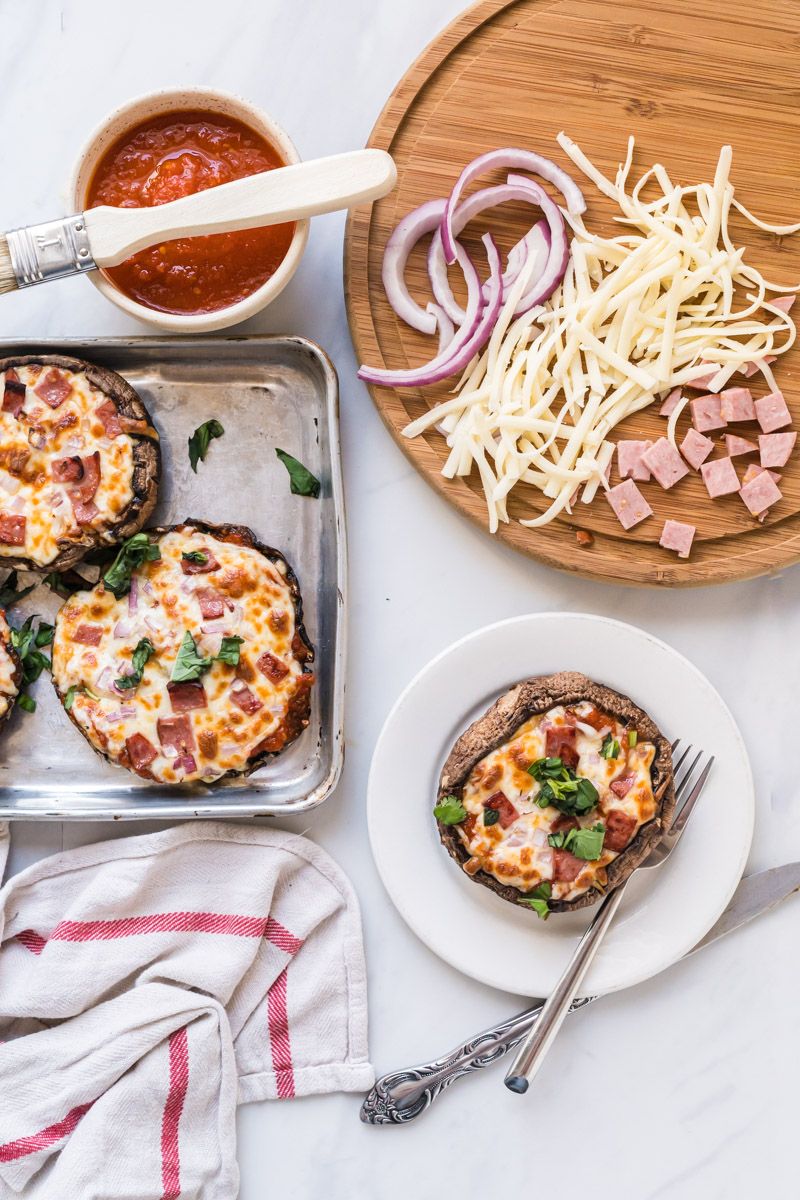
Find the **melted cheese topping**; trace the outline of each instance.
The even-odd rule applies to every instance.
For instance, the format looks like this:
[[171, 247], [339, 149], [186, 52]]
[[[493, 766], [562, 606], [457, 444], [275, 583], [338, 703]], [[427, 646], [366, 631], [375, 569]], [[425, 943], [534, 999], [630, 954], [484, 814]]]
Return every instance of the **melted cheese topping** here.
[[[229, 771], [246, 772], [252, 757], [263, 749], [280, 750], [300, 729], [292, 717], [292, 704], [302, 701], [314, 677], [303, 671], [304, 651], [297, 649], [294, 603], [283, 562], [273, 563], [258, 551], [184, 527], [160, 538], [161, 559], [147, 564], [135, 572], [135, 608], [127, 596], [118, 600], [99, 583], [92, 591], [75, 593], [56, 615], [52, 676], [62, 696], [75, 687], [70, 714], [91, 743], [108, 758], [134, 768], [126, 740], [137, 734], [145, 737], [156, 756], [137, 773], [169, 784], [193, 780], [211, 782]], [[193, 634], [199, 655], [207, 659], [219, 653], [223, 635], [243, 637], [238, 668], [216, 661], [200, 678], [207, 706], [184, 712], [173, 701], [167, 687], [186, 630]], [[149, 638], [156, 651], [144, 667], [142, 682], [134, 689], [118, 691], [113, 682], [131, 671], [131, 656], [140, 639]], [[186, 754], [161, 737], [158, 722], [186, 716], [192, 731]], [[194, 551], [210, 554], [218, 567], [202, 574], [183, 574], [182, 554]], [[224, 602], [223, 617], [203, 619], [198, 593], [210, 591]], [[286, 674], [276, 682], [257, 665], [265, 652], [271, 654]], [[254, 712], [243, 711], [233, 697], [253, 697], [258, 702]], [[81, 643], [87, 628], [101, 630], [97, 646]]]
[[[621, 851], [604, 848], [599, 860], [583, 862], [574, 880], [558, 880], [557, 855], [547, 841], [562, 813], [551, 805], [541, 809], [535, 801], [542, 787], [527, 771], [532, 763], [547, 756], [547, 729], [576, 730], [575, 745], [578, 755], [577, 776], [591, 780], [600, 795], [597, 807], [576, 819], [580, 826], [590, 828], [599, 821], [607, 825], [612, 810], [630, 818], [628, 844], [642, 825], [656, 817], [656, 804], [652, 790], [651, 769], [656, 753], [654, 744], [642, 740], [631, 748], [628, 743], [629, 726], [583, 702], [568, 711], [561, 705], [531, 719], [517, 730], [512, 740], [485, 756], [475, 766], [464, 784], [461, 801], [469, 816], [457, 829], [472, 858], [464, 866], [470, 875], [481, 868], [503, 884], [528, 892], [544, 881], [551, 882], [553, 899], [573, 900], [596, 883], [603, 888], [606, 868]], [[485, 803], [500, 791], [519, 813], [505, 829], [500, 821], [488, 826], [484, 824]], [[599, 753], [607, 733], [619, 742], [619, 755], [609, 760]], [[634, 776], [627, 794], [619, 797], [611, 788], [612, 782]], [[582, 715], [592, 715], [599, 728], [581, 721]]]
[[[15, 558], [22, 556], [42, 566], [48, 565], [71, 540], [79, 540], [87, 530], [98, 530], [117, 521], [132, 500], [133, 440], [127, 432], [110, 439], [95, 411], [110, 399], [91, 384], [85, 374], [58, 369], [58, 373], [72, 383], [72, 393], [56, 408], [52, 408], [32, 390], [54, 368], [35, 365], [15, 368], [20, 382], [26, 385], [24, 404], [18, 416], [9, 411], [0, 411], [0, 520], [4, 515], [26, 517], [25, 546], [0, 543], [0, 556]], [[100, 456], [100, 482], [92, 500], [98, 511], [89, 524], [78, 525], [69, 496], [70, 482], [60, 483], [53, 479], [52, 462], [71, 457], [87, 458], [97, 452]], [[0, 403], [3, 397], [3, 379], [0, 375]]]
[[19, 688], [15, 680], [16, 666], [7, 649], [10, 639], [10, 629], [2, 613], [0, 611], [0, 721], [6, 714], [11, 704], [18, 693]]

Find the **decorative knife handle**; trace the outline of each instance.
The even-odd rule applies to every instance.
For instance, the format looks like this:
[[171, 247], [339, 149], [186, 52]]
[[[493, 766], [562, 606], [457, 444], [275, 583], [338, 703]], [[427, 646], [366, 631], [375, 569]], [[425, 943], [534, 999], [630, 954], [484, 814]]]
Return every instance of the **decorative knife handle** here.
[[[360, 1112], [362, 1122], [376, 1125], [408, 1123], [426, 1111], [437, 1097], [459, 1078], [487, 1066], [503, 1057], [523, 1039], [535, 1023], [544, 1005], [543, 1000], [529, 1009], [492, 1028], [484, 1030], [443, 1057], [426, 1064], [388, 1073], [381, 1077], [365, 1097]], [[586, 997], [573, 1001], [570, 1012], [591, 1003], [597, 997]]]

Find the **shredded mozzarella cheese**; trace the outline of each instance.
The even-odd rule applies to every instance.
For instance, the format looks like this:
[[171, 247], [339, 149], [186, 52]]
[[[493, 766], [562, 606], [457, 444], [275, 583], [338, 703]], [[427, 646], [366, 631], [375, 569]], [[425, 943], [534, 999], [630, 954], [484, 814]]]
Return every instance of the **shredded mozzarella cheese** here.
[[[550, 503], [539, 516], [520, 522], [529, 527], [543, 526], [571, 507], [583, 487], [582, 500], [590, 503], [606, 480], [615, 447], [609, 436], [619, 423], [675, 388], [707, 376], [709, 391], [718, 391], [746, 364], [755, 363], [773, 391], [776, 381], [764, 357], [784, 354], [794, 342], [796, 329], [792, 318], [767, 300], [767, 292], [790, 292], [800, 288], [769, 283], [755, 267], [744, 263], [744, 248], [733, 246], [727, 227], [732, 205], [761, 228], [789, 234], [800, 226], [771, 227], [752, 217], [735, 199], [730, 177], [731, 147], [722, 147], [713, 182], [684, 187], [674, 184], [662, 164], [652, 166], [629, 191], [627, 187], [635, 141], [629, 138], [626, 159], [612, 184], [563, 132], [556, 139], [576, 166], [617, 206], [622, 233], [609, 239], [589, 231], [582, 217], [563, 212], [573, 234], [570, 261], [561, 286], [546, 303], [514, 319], [514, 309], [528, 285], [533, 263], [523, 270], [504, 305], [489, 344], [463, 375], [453, 396], [407, 426], [403, 434], [411, 439], [436, 426], [451, 450], [441, 473], [447, 478], [464, 477], [477, 468], [485, 496], [491, 532], [508, 520], [507, 497], [518, 484], [532, 484]], [[674, 442], [681, 403], [668, 422], [668, 437]], [[645, 188], [661, 192], [653, 200], [642, 199]]]

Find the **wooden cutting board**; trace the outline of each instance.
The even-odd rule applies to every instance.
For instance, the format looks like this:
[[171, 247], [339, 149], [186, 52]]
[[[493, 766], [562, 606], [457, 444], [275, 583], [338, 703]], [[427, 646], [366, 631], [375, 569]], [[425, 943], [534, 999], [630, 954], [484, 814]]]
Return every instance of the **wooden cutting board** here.
[[[722, 143], [734, 146], [732, 177], [739, 199], [765, 220], [784, 225], [800, 217], [800, 2], [792, 0], [604, 0], [484, 0], [463, 14], [422, 53], [392, 94], [373, 131], [369, 144], [390, 150], [398, 164], [399, 184], [390, 196], [349, 216], [345, 255], [345, 281], [350, 325], [359, 358], [370, 365], [402, 368], [426, 361], [433, 354], [431, 340], [406, 327], [389, 308], [380, 280], [381, 256], [388, 236], [401, 217], [425, 200], [448, 194], [463, 164], [488, 149], [510, 145], [539, 150], [569, 168], [586, 189], [588, 227], [611, 232], [613, 206], [574, 170], [553, 139], [562, 128], [612, 177], [631, 132], [638, 139], [634, 170], [662, 161], [676, 182], [710, 181]], [[530, 530], [513, 520], [496, 535], [516, 549], [557, 567], [612, 582], [682, 586], [738, 580], [777, 570], [800, 560], [800, 447], [780, 483], [785, 497], [762, 526], [752, 519], [737, 495], [712, 502], [695, 474], [666, 493], [655, 483], [641, 485], [656, 515], [626, 535], [602, 497], [542, 529]], [[486, 528], [486, 505], [477, 479], [448, 481], [439, 474], [446, 455], [444, 440], [435, 432], [409, 442], [400, 430], [446, 393], [446, 383], [423, 391], [369, 389], [392, 435], [423, 476], [458, 510]], [[758, 231], [736, 215], [730, 224], [737, 244], [748, 246], [747, 259], [774, 280], [800, 282], [800, 234], [784, 239]], [[683, 562], [657, 545], [664, 519], [690, 520], [698, 530], [691, 559]], [[779, 361], [778, 379], [800, 430], [800, 351], [795, 347]], [[527, 227], [524, 213], [507, 206], [493, 214], [490, 227], [506, 251]], [[628, 419], [617, 431], [620, 437], [658, 437], [666, 426], [653, 409]], [[407, 273], [413, 293], [424, 303], [429, 298], [423, 248], [416, 249]], [[530, 517], [543, 509], [538, 491], [518, 488], [509, 510], [513, 518]], [[589, 529], [596, 539], [589, 550], [577, 546], [576, 529]], [[743, 424], [734, 431], [751, 437], [757, 430]], [[757, 376], [755, 394], [767, 391]]]

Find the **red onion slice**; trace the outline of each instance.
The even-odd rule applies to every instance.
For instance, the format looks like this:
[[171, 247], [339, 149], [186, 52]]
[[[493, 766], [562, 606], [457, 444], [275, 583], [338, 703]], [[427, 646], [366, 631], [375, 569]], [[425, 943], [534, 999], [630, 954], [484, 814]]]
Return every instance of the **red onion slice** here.
[[473, 263], [463, 248], [457, 244], [457, 256], [467, 278], [468, 292], [467, 319], [447, 350], [422, 366], [404, 370], [373, 369], [362, 365], [357, 376], [367, 382], [389, 387], [407, 387], [424, 386], [438, 382], [463, 370], [488, 341], [502, 304], [502, 272], [499, 252], [492, 236], [487, 233], [482, 239], [486, 248], [490, 266], [490, 299], [480, 312], [483, 301], [481, 284]]
[[396, 314], [410, 326], [430, 336], [436, 332], [436, 317], [419, 305], [410, 295], [404, 276], [405, 270], [410, 253], [422, 237], [439, 227], [447, 201], [439, 199], [426, 202], [403, 218], [390, 237], [385, 247], [382, 265], [382, 280], [388, 300]]
[[455, 335], [455, 325], [446, 312], [441, 306], [430, 301], [426, 310], [435, 316], [439, 333], [439, 339], [437, 351], [437, 356], [443, 353], [452, 342]]
[[563, 279], [569, 258], [569, 245], [565, 222], [559, 207], [539, 185], [534, 182], [511, 175], [508, 183], [524, 183], [532, 193], [536, 195], [549, 229], [550, 237], [550, 252], [543, 272], [533, 284], [520, 303], [525, 302], [525, 308], [521, 311], [528, 311], [535, 306], [543, 303], [551, 296]]
[[447, 263], [453, 264], [456, 260], [453, 220], [460, 197], [466, 186], [482, 172], [497, 168], [517, 170], [528, 170], [557, 187], [564, 197], [569, 212], [578, 215], [586, 209], [585, 200], [579, 187], [565, 171], [552, 161], [533, 152], [515, 148], [505, 148], [488, 152], [476, 158], [464, 168], [446, 202], [441, 225], [444, 252]]
[[135, 573], [131, 573], [131, 578], [130, 589], [128, 595], [128, 611], [130, 615], [138, 609], [138, 578]]

